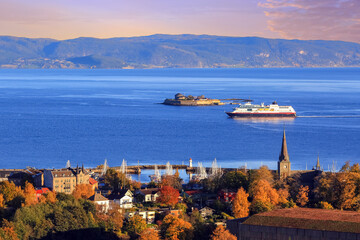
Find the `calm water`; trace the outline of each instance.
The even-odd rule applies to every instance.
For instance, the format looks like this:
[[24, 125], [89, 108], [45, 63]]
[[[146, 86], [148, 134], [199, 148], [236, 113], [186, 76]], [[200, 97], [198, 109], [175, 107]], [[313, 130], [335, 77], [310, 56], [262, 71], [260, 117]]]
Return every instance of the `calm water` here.
[[295, 169], [311, 168], [315, 164], [318, 153], [325, 170], [335, 160], [338, 168], [346, 161], [358, 162], [360, 158], [360, 118], [297, 118], [291, 121], [247, 121], [230, 119], [224, 112], [233, 109], [231, 105], [208, 107], [179, 107], [157, 104], [179, 92], [194, 95], [204, 95], [213, 98], [252, 98], [256, 103], [276, 101], [281, 105], [292, 105], [300, 116], [333, 116], [354, 115], [360, 117], [360, 69], [244, 69], [196, 70], [183, 69], [179, 70], [0, 70], [0, 168], [22, 168], [29, 166], [41, 168], [64, 167], [68, 158], [73, 165], [83, 163], [88, 167], [99, 165], [107, 158], [110, 166], [119, 166], [124, 157], [129, 165], [144, 164], [164, 164], [168, 161], [175, 164], [186, 163], [191, 156], [195, 164], [199, 161], [209, 167], [214, 157], [222, 167], [239, 167], [246, 163], [248, 167], [258, 167], [263, 163], [275, 169], [281, 145], [282, 131], [285, 123], [290, 159]]

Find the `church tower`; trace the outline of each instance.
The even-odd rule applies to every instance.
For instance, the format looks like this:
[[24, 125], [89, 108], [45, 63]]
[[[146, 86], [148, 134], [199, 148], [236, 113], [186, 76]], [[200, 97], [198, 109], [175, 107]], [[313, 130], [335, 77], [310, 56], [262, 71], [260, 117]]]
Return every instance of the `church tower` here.
[[289, 158], [287, 147], [286, 137], [285, 132], [285, 128], [283, 134], [283, 135], [281, 152], [280, 152], [278, 164], [278, 172], [280, 179], [284, 179], [289, 176], [290, 176], [291, 172], [291, 164]]

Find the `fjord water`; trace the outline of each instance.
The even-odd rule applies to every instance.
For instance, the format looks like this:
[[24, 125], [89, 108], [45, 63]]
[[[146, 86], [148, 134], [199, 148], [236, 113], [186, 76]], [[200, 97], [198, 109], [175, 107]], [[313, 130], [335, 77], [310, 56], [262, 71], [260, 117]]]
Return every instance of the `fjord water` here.
[[[347, 69], [172, 69], [150, 70], [0, 70], [0, 168], [22, 168], [29, 166], [40, 168], [64, 167], [67, 160], [71, 161], [72, 165], [84, 163], [85, 167], [93, 167], [103, 163], [106, 157], [110, 166], [120, 166], [123, 158], [127, 159], [128, 165], [145, 164], [164, 164], [168, 161], [173, 164], [187, 163], [191, 156], [194, 163], [200, 162], [209, 167], [215, 157], [222, 167], [239, 167], [245, 164], [251, 168], [256, 168], [263, 164], [275, 169], [281, 146], [282, 131], [285, 125], [289, 153], [293, 169], [309, 169], [315, 165], [318, 154], [325, 170], [335, 162], [338, 169], [348, 160], [354, 163], [360, 161], [360, 68]], [[304, 118], [300, 117], [293, 120], [237, 120], [226, 117], [225, 111], [230, 111], [234, 106], [230, 105], [201, 107], [178, 107], [159, 104], [166, 98], [171, 98], [178, 92], [188, 95], [204, 95], [211, 98], [251, 98], [257, 103], [263, 102], [267, 105], [275, 99], [281, 105], [292, 105], [299, 116], [316, 116]], [[356, 116], [352, 118], [337, 118], [320, 116]]]

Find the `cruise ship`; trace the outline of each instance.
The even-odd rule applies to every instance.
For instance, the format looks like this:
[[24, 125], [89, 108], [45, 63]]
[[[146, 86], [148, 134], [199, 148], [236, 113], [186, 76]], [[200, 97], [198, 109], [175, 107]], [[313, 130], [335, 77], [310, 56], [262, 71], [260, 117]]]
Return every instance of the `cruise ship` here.
[[252, 104], [250, 101], [243, 104], [241, 104], [237, 107], [231, 112], [227, 112], [225, 113], [231, 117], [243, 117], [247, 118], [258, 117], [296, 117], [296, 113], [292, 106], [279, 106], [276, 101], [269, 105], [264, 105], [264, 102], [260, 105], [256, 105]]

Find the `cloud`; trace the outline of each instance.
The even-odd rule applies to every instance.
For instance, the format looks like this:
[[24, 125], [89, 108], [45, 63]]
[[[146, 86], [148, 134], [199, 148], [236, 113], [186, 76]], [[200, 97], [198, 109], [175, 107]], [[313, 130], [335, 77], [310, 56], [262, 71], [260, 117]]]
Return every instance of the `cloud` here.
[[360, 0], [263, 0], [257, 5], [265, 9], [264, 11], [265, 15], [269, 18], [268, 22], [268, 27], [271, 31], [276, 32], [282, 37], [286, 38], [307, 39], [339, 40], [355, 42], [360, 42], [360, 23], [359, 19], [360, 13]]

